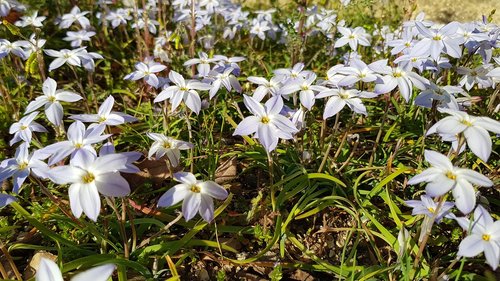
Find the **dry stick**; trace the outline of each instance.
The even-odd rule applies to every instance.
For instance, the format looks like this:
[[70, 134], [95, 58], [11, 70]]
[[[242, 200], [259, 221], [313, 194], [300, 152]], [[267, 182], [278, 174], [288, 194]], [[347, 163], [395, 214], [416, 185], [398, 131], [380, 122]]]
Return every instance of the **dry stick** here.
[[9, 279], [9, 276], [5, 268], [1, 262], [0, 263], [0, 272], [2, 275], [3, 279], [7, 279], [5, 280]]
[[419, 247], [419, 250], [415, 258], [414, 262], [413, 267], [416, 268], [419, 262], [419, 260], [421, 256], [431, 233], [432, 227], [441, 207], [442, 207], [443, 204], [446, 198], [446, 196], [442, 196], [436, 209], [428, 223], [428, 225], [425, 233], [421, 243]]
[[132, 241], [131, 252], [134, 252], [136, 248], [137, 240], [137, 232], [134, 223], [134, 219], [132, 214], [129, 208], [126, 207], [126, 202], [124, 198], [122, 198], [122, 204], [125, 205], [125, 209], [129, 218], [131, 227], [132, 235]]
[[151, 240], [155, 239], [156, 238], [164, 233], [169, 230], [169, 228], [173, 226], [176, 223], [182, 218], [182, 213], [179, 213], [179, 214], [175, 219], [170, 222], [165, 226], [158, 232], [142, 241], [138, 247], [137, 247], [138, 249], [143, 247], [149, 244]]
[[21, 275], [17, 268], [17, 267], [12, 259], [11, 255], [5, 247], [3, 243], [0, 243], [0, 248], [1, 250], [4, 254], [16, 276], [17, 279], [19, 280], [23, 280]]
[[355, 153], [359, 143], [359, 140], [357, 140], [354, 145], [349, 156], [348, 157], [344, 162], [340, 168], [335, 172], [339, 173], [344, 168], [345, 168], [354, 155], [354, 153]]

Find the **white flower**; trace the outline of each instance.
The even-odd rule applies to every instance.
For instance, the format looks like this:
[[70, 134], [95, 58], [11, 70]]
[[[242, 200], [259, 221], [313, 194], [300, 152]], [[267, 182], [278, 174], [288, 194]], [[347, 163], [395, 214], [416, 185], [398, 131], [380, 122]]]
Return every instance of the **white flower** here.
[[76, 32], [72, 31], [68, 31], [67, 33], [67, 37], [64, 37], [63, 40], [72, 42], [71, 43], [71, 47], [77, 48], [82, 46], [83, 41], [91, 41], [91, 37], [95, 35], [96, 33], [92, 31], [81, 30]]
[[185, 172], [179, 172], [174, 174], [174, 179], [180, 183], [170, 189], [161, 196], [158, 202], [158, 207], [169, 207], [183, 200], [182, 209], [182, 213], [186, 221], [188, 221], [194, 217], [198, 212], [205, 221], [209, 222], [213, 220], [214, 212], [214, 206], [212, 198], [223, 200], [228, 197], [228, 192], [223, 187], [212, 181], [203, 181], [197, 180], [193, 174]]
[[335, 42], [334, 48], [338, 48], [343, 46], [349, 44], [352, 50], [357, 51], [357, 45], [370, 46], [370, 41], [369, 43], [370, 36], [363, 27], [357, 27], [353, 29], [339, 26], [338, 31], [344, 36], [340, 38]]
[[39, 111], [35, 111], [20, 119], [19, 121], [12, 124], [9, 129], [9, 133], [14, 135], [12, 139], [9, 144], [12, 145], [22, 140], [30, 144], [32, 136], [32, 132], [48, 132], [43, 126], [33, 120], [37, 117]]
[[84, 122], [90, 122], [98, 124], [103, 124], [111, 126], [115, 126], [120, 125], [127, 122], [133, 122], [137, 120], [137, 119], [127, 114], [120, 112], [112, 111], [114, 103], [114, 98], [110, 95], [101, 105], [98, 110], [98, 114], [86, 114], [74, 115], [69, 118], [74, 120], [78, 120]]
[[465, 112], [444, 108], [437, 108], [441, 112], [446, 113], [451, 115], [440, 120], [429, 129], [426, 135], [436, 133], [448, 135], [456, 135], [462, 133], [466, 140], [468, 146], [472, 152], [485, 162], [487, 162], [492, 150], [492, 142], [488, 132], [489, 131], [500, 135], [500, 122], [499, 122], [487, 117], [477, 117], [469, 115]]
[[150, 85], [158, 89], [159, 84], [159, 80], [155, 73], [163, 71], [167, 67], [159, 63], [152, 61], [148, 61], [147, 63], [141, 62], [136, 63], [135, 67], [136, 69], [135, 71], [125, 76], [124, 79], [129, 80], [138, 80], [142, 78]]
[[38, 17], [38, 11], [35, 11], [32, 15], [28, 16], [22, 16], [20, 19], [22, 20], [16, 21], [15, 26], [25, 27], [30, 25], [36, 27], [42, 27], [43, 25], [42, 20], [43, 22], [46, 18], [47, 17], [43, 16]]
[[63, 121], [63, 115], [64, 111], [62, 106], [59, 102], [75, 102], [83, 98], [79, 95], [72, 92], [61, 90], [57, 90], [57, 85], [56, 81], [51, 78], [47, 78], [43, 84], [42, 90], [44, 95], [38, 97], [27, 106], [25, 113], [29, 113], [45, 105], [45, 113], [48, 120], [52, 123], [57, 126], [61, 125]]
[[101, 142], [112, 135], [102, 135], [105, 129], [105, 125], [92, 126], [94, 127], [86, 129], [84, 124], [80, 121], [76, 121], [69, 126], [67, 134], [68, 140], [55, 143], [47, 146], [40, 150], [44, 152], [52, 155], [48, 162], [50, 166], [62, 160], [69, 155], [76, 156], [79, 154], [88, 152], [94, 155], [97, 154], [92, 144]]
[[[71, 281], [105, 281], [109, 279], [116, 267], [114, 264], [106, 264], [85, 271], [78, 274], [71, 278]], [[50, 260], [45, 258], [41, 258], [38, 270], [36, 271], [35, 281], [63, 281], [62, 273], [56, 263]]]
[[437, 152], [425, 150], [425, 158], [432, 166], [408, 181], [408, 184], [412, 185], [427, 181], [426, 192], [429, 196], [434, 197], [441, 196], [451, 190], [456, 203], [456, 206], [462, 213], [467, 214], [473, 210], [476, 204], [476, 195], [472, 184], [488, 187], [493, 185], [493, 182], [483, 175], [472, 170], [455, 167], [447, 157]]
[[48, 175], [51, 180], [58, 184], [65, 184], [70, 183], [69, 191], [70, 205], [73, 214], [78, 218], [84, 213], [92, 220], [96, 221], [100, 212], [101, 204], [100, 193], [106, 196], [115, 197], [122, 197], [130, 194], [130, 187], [128, 183], [119, 173], [128, 171], [130, 165], [127, 154], [109, 154], [97, 157], [93, 154], [86, 151], [72, 158], [70, 165], [58, 166], [48, 171]]
[[161, 134], [155, 133], [146, 133], [149, 138], [155, 140], [151, 147], [148, 154], [148, 158], [151, 158], [153, 154], [156, 154], [156, 158], [159, 159], [165, 155], [167, 156], [169, 160], [172, 167], [177, 167], [179, 163], [180, 157], [180, 150], [186, 150], [190, 149], [194, 147], [191, 143], [174, 139]]
[[323, 119], [326, 119], [337, 114], [341, 110], [347, 105], [350, 109], [359, 114], [367, 115], [366, 107], [363, 104], [360, 98], [372, 98], [378, 95], [368, 92], [361, 92], [356, 89], [350, 89], [346, 90], [342, 88], [336, 89], [331, 89], [320, 92], [315, 98], [322, 98], [329, 97], [328, 101], [327, 101], [323, 115]]
[[78, 6], [74, 6], [70, 12], [69, 14], [64, 14], [61, 19], [61, 23], [60, 21], [59, 26], [61, 28], [68, 28], [76, 21], [80, 24], [83, 29], [87, 29], [90, 27], [90, 23], [88, 19], [84, 16], [89, 13], [91, 12], [87, 11], [80, 12], [80, 8]]
[[172, 112], [179, 106], [182, 101], [184, 101], [187, 107], [197, 114], [198, 114], [201, 109], [201, 100], [197, 91], [195, 90], [209, 90], [212, 86], [208, 84], [200, 82], [196, 80], [189, 80], [186, 82], [184, 78], [178, 73], [172, 70], [169, 74], [169, 79], [176, 85], [169, 86], [164, 89], [160, 93], [154, 100], [155, 103], [163, 101], [169, 98], [172, 105]]
[[244, 94], [244, 102], [246, 106], [253, 115], [247, 117], [240, 122], [232, 135], [249, 135], [255, 133], [254, 137], [259, 139], [260, 142], [268, 152], [274, 150], [278, 143], [279, 139], [292, 139], [294, 133], [298, 132], [298, 130], [291, 121], [284, 116], [279, 114], [283, 107], [283, 100], [278, 96], [273, 97], [266, 102], [264, 106], [251, 97]]
[[500, 221], [494, 221], [489, 213], [479, 204], [474, 213], [474, 221], [470, 224], [469, 228], [472, 228], [468, 232], [469, 235], [460, 243], [459, 247], [458, 256], [473, 257], [478, 255], [483, 251], [487, 261], [487, 263], [493, 268], [491, 269], [496, 270], [500, 261]]
[[49, 68], [49, 72], [53, 70], [58, 68], [64, 64], [67, 63], [70, 65], [77, 66], [81, 66], [81, 60], [79, 56], [79, 52], [81, 52], [83, 48], [79, 48], [79, 49], [70, 50], [66, 49], [63, 49], [59, 51], [48, 49], [44, 50], [45, 53], [50, 56], [56, 58], [50, 63]]

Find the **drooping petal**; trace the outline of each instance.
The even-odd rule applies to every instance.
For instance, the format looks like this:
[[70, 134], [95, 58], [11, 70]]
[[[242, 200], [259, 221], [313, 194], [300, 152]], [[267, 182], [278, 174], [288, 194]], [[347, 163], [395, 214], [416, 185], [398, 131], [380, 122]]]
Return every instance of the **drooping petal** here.
[[463, 179], [457, 179], [457, 185], [453, 188], [452, 193], [455, 200], [456, 206], [462, 213], [467, 214], [471, 212], [474, 208], [476, 204], [476, 197], [475, 192], [473, 187], [470, 183]]
[[2, 208], [17, 200], [15, 197], [4, 193], [0, 193], [0, 208]]
[[79, 195], [80, 203], [84, 213], [86, 214], [88, 218], [95, 222], [96, 222], [99, 214], [100, 213], [101, 203], [98, 191], [95, 184], [81, 184], [79, 191]]
[[464, 135], [467, 141], [467, 144], [472, 152], [485, 162], [487, 162], [489, 157], [491, 153], [492, 146], [492, 142], [488, 132], [484, 129], [480, 127], [474, 126], [470, 126], [464, 131]]
[[443, 174], [439, 174], [435, 179], [435, 180], [427, 184], [426, 188], [426, 192], [429, 196], [434, 197], [440, 196], [446, 193], [450, 190], [455, 187], [456, 183], [456, 181], [450, 179]]
[[62, 123], [63, 117], [63, 108], [61, 104], [56, 102], [51, 104], [47, 107], [46, 106], [45, 112], [48, 120], [53, 124], [59, 127]]
[[82, 214], [83, 210], [81, 206], [80, 198], [79, 194], [80, 190], [80, 184], [74, 184], [70, 186], [68, 190], [70, 202], [70, 207], [73, 214], [76, 218], [80, 218], [81, 214]]
[[201, 199], [199, 208], [199, 212], [201, 216], [205, 221], [210, 222], [213, 220], [214, 214], [214, 206], [213, 199], [206, 195], [202, 194], [200, 196]]

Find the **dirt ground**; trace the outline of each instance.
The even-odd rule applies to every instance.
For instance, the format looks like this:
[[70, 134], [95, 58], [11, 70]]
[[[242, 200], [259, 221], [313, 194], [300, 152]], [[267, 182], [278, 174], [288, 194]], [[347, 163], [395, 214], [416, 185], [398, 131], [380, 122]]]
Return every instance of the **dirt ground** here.
[[[427, 18], [437, 22], [446, 23], [452, 21], [465, 21], [480, 20], [483, 14], [489, 15], [492, 10], [496, 9], [496, 12], [493, 17], [493, 21], [498, 24], [500, 24], [500, 0], [416, 0], [417, 7], [415, 11], [415, 16], [418, 12], [423, 11], [427, 14]], [[269, 8], [271, 0], [239, 0], [240, 3], [246, 6], [250, 6], [260, 8]], [[394, 1], [399, 5], [409, 5], [410, 2], [414, 2], [414, 0], [370, 0], [376, 3], [377, 2], [382, 5], [388, 1]], [[341, 0], [308, 0], [309, 3], [333, 3]], [[294, 1], [292, 0], [278, 0], [275, 1], [281, 5]], [[368, 1], [366, 0], [350, 0], [353, 1]]]
[[424, 11], [432, 20], [440, 22], [447, 22], [455, 20], [460, 21], [468, 21], [480, 19], [482, 14], [488, 15], [493, 9], [497, 9], [493, 17], [493, 22], [500, 24], [500, 0], [417, 0], [417, 11]]

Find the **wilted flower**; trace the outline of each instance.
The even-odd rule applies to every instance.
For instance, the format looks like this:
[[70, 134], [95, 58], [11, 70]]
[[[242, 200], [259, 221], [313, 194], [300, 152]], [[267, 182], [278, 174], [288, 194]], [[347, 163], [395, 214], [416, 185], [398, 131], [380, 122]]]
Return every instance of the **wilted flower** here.
[[188, 221], [194, 217], [198, 212], [205, 221], [209, 222], [213, 220], [214, 210], [213, 198], [223, 200], [228, 196], [228, 192], [223, 187], [212, 181], [203, 181], [197, 180], [193, 174], [185, 172], [179, 172], [174, 174], [174, 179], [180, 183], [170, 189], [161, 196], [158, 202], [158, 207], [169, 207], [183, 200], [182, 209], [182, 213], [186, 221]]

